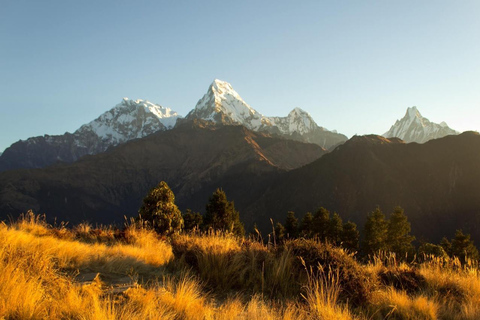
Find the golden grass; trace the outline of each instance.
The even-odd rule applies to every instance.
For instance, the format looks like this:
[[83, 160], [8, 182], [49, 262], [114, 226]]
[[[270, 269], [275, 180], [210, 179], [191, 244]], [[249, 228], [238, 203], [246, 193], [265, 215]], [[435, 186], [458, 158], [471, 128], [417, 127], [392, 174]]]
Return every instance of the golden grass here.
[[370, 307], [375, 310], [375, 313], [378, 319], [384, 319], [433, 320], [438, 318], [439, 305], [434, 301], [425, 296], [422, 295], [414, 297], [410, 296], [404, 291], [398, 291], [393, 288], [389, 288], [384, 291], [379, 291], [374, 297], [374, 304]]
[[[155, 233], [138, 225], [132, 224], [122, 231], [106, 226], [95, 228], [86, 223], [69, 229], [64, 224], [54, 229], [37, 216], [28, 215], [22, 219], [9, 225], [0, 223], [0, 319], [234, 319], [327, 319], [480, 319], [480, 281], [478, 267], [475, 263], [460, 264], [458, 260], [431, 258], [419, 264], [396, 261], [395, 257], [387, 254], [377, 257], [370, 263], [349, 262], [377, 285], [368, 287], [372, 297], [353, 308], [344, 296], [345, 281], [355, 281], [342, 274], [337, 260], [331, 265], [319, 265], [313, 272], [312, 266], [299, 274], [298, 263], [301, 258], [293, 254], [295, 246], [270, 247], [258, 242], [220, 233], [178, 235], [169, 241], [160, 239]], [[76, 273], [100, 274], [94, 280], [81, 282], [75, 278]], [[109, 282], [108, 275], [117, 274], [130, 281], [120, 283]], [[399, 288], [403, 280], [409, 286]], [[341, 252], [334, 257], [341, 259]], [[316, 251], [304, 251], [310, 255]], [[138, 277], [145, 281], [133, 281]]]
[[310, 314], [314, 319], [335, 320], [346, 320], [355, 319], [346, 305], [343, 305], [338, 302], [339, 294], [341, 289], [339, 279], [339, 274], [338, 269], [325, 271], [322, 266], [318, 266], [319, 272], [315, 272], [312, 270], [307, 270], [308, 276], [308, 282], [305, 288], [306, 293], [305, 293], [304, 297], [307, 303]]
[[88, 244], [76, 241], [59, 239], [51, 235], [44, 235], [40, 237], [22, 230], [18, 230], [6, 227], [4, 224], [0, 229], [0, 242], [9, 244], [15, 247], [26, 251], [43, 252], [52, 257], [55, 261], [57, 266], [62, 269], [84, 269], [89, 268], [105, 272], [112, 272], [126, 274], [133, 271], [138, 273], [151, 272], [153, 269], [166, 264], [174, 257], [170, 246], [166, 243], [157, 239], [146, 231], [144, 235], [132, 244], [117, 244], [113, 246], [98, 243], [92, 244]]

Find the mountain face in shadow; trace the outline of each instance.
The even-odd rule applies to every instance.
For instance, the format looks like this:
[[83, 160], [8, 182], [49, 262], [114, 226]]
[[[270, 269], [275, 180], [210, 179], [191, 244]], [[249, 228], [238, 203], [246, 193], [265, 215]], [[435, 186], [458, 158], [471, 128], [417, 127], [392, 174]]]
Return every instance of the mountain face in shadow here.
[[449, 136], [422, 144], [413, 143], [407, 144], [396, 138], [389, 139], [379, 136], [356, 136], [323, 157], [304, 167], [284, 173], [257, 201], [249, 206], [246, 211], [250, 215], [244, 218], [251, 223], [255, 220], [263, 230], [268, 230], [269, 226], [268, 218], [272, 217], [277, 221], [284, 222], [287, 211], [292, 210], [300, 216], [321, 206], [339, 213], [343, 219], [355, 221], [362, 230], [367, 214], [379, 206], [388, 217], [393, 208], [398, 205], [402, 206], [412, 224], [412, 232], [421, 240], [438, 241], [444, 236], [451, 237], [456, 229], [460, 229], [471, 234], [478, 244], [480, 240], [480, 142], [480, 134], [472, 132], [467, 132], [457, 136]]
[[317, 145], [270, 137], [266, 134], [253, 132], [241, 126], [217, 126], [205, 121], [196, 120], [192, 122], [187, 122], [171, 130], [156, 133], [144, 138], [125, 143], [104, 153], [92, 156], [87, 156], [72, 164], [61, 164], [41, 169], [28, 169], [14, 170], [0, 173], [0, 211], [4, 219], [9, 215], [15, 217], [20, 213], [32, 208], [37, 213], [46, 213], [48, 218], [67, 221], [74, 223], [86, 220], [96, 223], [123, 222], [123, 216], [136, 216], [142, 200], [149, 190], [163, 180], [167, 182], [174, 192], [181, 209], [191, 208], [202, 212], [209, 197], [216, 188], [223, 187], [230, 199], [237, 199], [236, 203], [241, 209], [263, 193], [272, 177], [311, 162], [323, 155], [326, 151]]

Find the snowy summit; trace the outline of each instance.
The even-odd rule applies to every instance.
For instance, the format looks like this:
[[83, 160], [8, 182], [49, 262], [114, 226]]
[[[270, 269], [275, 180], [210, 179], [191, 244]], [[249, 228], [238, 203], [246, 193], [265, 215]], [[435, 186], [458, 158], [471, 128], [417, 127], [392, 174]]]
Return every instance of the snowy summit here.
[[206, 94], [200, 99], [193, 110], [186, 116], [186, 120], [200, 119], [212, 121], [216, 123], [242, 125], [251, 130], [256, 131], [265, 131], [287, 137], [295, 137], [296, 140], [315, 143], [325, 148], [329, 148], [341, 142], [346, 140], [346, 137], [329, 131], [324, 128], [318, 126], [309, 114], [305, 111], [299, 108], [295, 108], [285, 117], [268, 117], [261, 114], [244, 101], [228, 82], [215, 79], [209, 87]]
[[440, 138], [445, 136], [458, 134], [458, 132], [448, 127], [448, 125], [444, 122], [438, 124], [430, 121], [421, 115], [418, 109], [414, 106], [407, 109], [405, 116], [401, 120], [397, 120], [390, 130], [383, 134], [384, 137], [389, 138], [396, 137], [401, 139], [408, 143], [411, 142], [423, 143], [432, 139]]

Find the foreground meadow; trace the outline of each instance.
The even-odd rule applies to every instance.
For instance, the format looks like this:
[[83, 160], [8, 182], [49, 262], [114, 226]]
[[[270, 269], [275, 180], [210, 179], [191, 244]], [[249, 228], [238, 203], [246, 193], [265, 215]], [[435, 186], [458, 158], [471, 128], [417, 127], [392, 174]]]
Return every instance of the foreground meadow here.
[[109, 227], [94, 228], [85, 223], [68, 229], [64, 226], [52, 227], [33, 214], [14, 222], [0, 225], [0, 319], [341, 319], [480, 319], [480, 282], [477, 265], [471, 263], [461, 264], [458, 260], [431, 258], [421, 262], [398, 262], [393, 255], [382, 254], [369, 261], [359, 262], [354, 255], [332, 245], [311, 240], [297, 239], [278, 244], [265, 244], [258, 239], [247, 239], [219, 233], [191, 233], [162, 238], [152, 231], [133, 223], [120, 230]]

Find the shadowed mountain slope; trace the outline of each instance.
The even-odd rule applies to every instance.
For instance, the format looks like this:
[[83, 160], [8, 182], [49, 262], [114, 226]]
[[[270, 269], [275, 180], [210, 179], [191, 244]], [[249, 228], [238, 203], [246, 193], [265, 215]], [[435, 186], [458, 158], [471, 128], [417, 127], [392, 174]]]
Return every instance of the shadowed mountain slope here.
[[246, 220], [251, 224], [255, 220], [264, 231], [269, 229], [268, 218], [272, 217], [277, 221], [284, 222], [287, 210], [294, 210], [298, 216], [323, 206], [332, 211], [337, 211], [345, 220], [349, 219], [357, 223], [362, 228], [367, 214], [375, 209], [378, 204], [388, 217], [396, 204], [402, 206], [412, 224], [412, 230], [418, 239], [427, 239], [431, 241], [438, 241], [444, 236], [452, 236], [456, 228], [472, 234], [476, 241], [480, 243], [480, 152], [480, 134], [472, 132], [467, 132], [457, 136], [449, 136], [422, 144], [412, 143], [406, 144], [401, 140], [394, 138], [389, 139], [379, 136], [356, 136], [318, 160], [304, 167], [282, 174], [271, 186], [260, 199], [248, 207]]
[[326, 152], [317, 145], [276, 138], [260, 133], [255, 133], [241, 126], [216, 126], [203, 120], [185, 123], [172, 130], [156, 133], [144, 138], [128, 142], [101, 154], [85, 157], [72, 164], [62, 164], [42, 169], [27, 169], [8, 171], [0, 174], [0, 211], [4, 219], [8, 215], [14, 216], [31, 208], [38, 213], [46, 213], [49, 218], [56, 217], [73, 223], [85, 220], [98, 223], [122, 222], [124, 215], [135, 216], [143, 198], [149, 190], [162, 180], [166, 181], [175, 193], [180, 209], [190, 208], [203, 211], [208, 198], [217, 187], [223, 187], [230, 198], [236, 200], [240, 208], [263, 192], [270, 177], [284, 171], [299, 167], [317, 159]]

